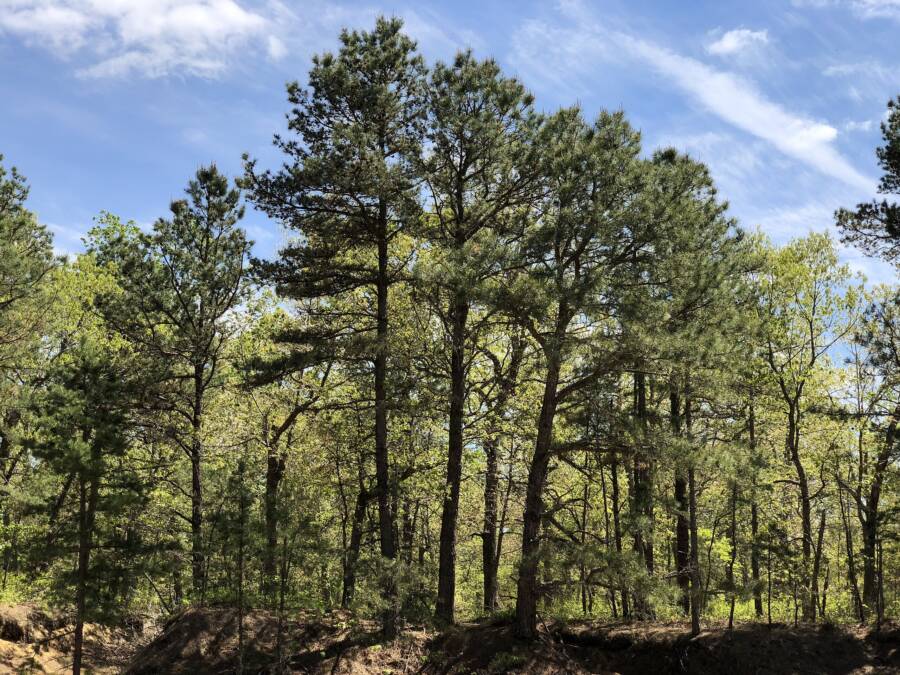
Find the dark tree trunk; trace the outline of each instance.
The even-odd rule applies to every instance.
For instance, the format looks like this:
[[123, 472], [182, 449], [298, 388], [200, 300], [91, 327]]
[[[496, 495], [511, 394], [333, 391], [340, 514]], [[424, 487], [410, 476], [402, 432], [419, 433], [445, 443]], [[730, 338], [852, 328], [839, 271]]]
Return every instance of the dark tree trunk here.
[[529, 471], [523, 520], [522, 550], [517, 587], [515, 630], [518, 637], [529, 638], [535, 636], [538, 595], [537, 578], [539, 562], [540, 528], [543, 511], [542, 496], [552, 451], [553, 427], [557, 404], [557, 389], [560, 372], [559, 354], [549, 355], [537, 431], [534, 454]]
[[864, 507], [858, 503], [863, 536], [863, 601], [871, 613], [879, 606], [879, 585], [877, 581], [876, 552], [879, 543], [878, 530], [880, 514], [879, 507], [882, 485], [894, 447], [898, 417], [900, 417], [900, 406], [894, 412], [893, 417], [887, 428], [884, 444], [876, 458], [868, 496]]
[[[612, 503], [615, 546], [617, 554], [621, 557], [623, 549], [623, 542], [620, 519], [621, 504], [618, 477], [619, 469], [618, 462], [615, 455], [613, 455], [610, 468], [611, 472]], [[622, 617], [626, 619], [630, 618], [630, 611], [627, 588], [621, 587], [621, 597]]]
[[[697, 636], [700, 631], [700, 616], [702, 601], [702, 591], [699, 561], [699, 544], [697, 514], [695, 470], [692, 465], [688, 471], [689, 528], [691, 549], [690, 553], [691, 583], [691, 617], [692, 635]], [[691, 439], [692, 421], [692, 404], [689, 388], [686, 386], [685, 399], [685, 410], [684, 414], [686, 431], [689, 439]]]
[[484, 517], [482, 537], [483, 599], [483, 608], [486, 613], [493, 613], [496, 608], [498, 585], [497, 587], [496, 561], [498, 553], [496, 549], [497, 535], [499, 474], [498, 467], [498, 439], [495, 435], [485, 441], [486, 467], [484, 498]]
[[698, 635], [700, 631], [700, 609], [702, 601], [702, 593], [699, 562], [699, 550], [696, 499], [695, 473], [692, 466], [688, 471], [689, 511], [689, 521], [691, 549], [691, 617], [692, 635]]
[[[682, 612], [687, 615], [690, 609], [690, 592], [689, 551], [690, 547], [689, 538], [687, 491], [686, 481], [682, 468], [676, 466], [676, 474], [674, 484], [674, 495], [676, 512], [676, 533], [675, 552], [676, 576], [681, 595], [680, 600]], [[676, 386], [672, 383], [670, 391], [670, 411], [672, 431], [676, 437], [681, 435], [681, 422], [680, 399]]]
[[[646, 445], [648, 441], [646, 389], [646, 378], [644, 373], [636, 372], [634, 376], [634, 416], [640, 431], [638, 445], [635, 449], [633, 475], [633, 508], [635, 517], [634, 550], [643, 560], [648, 574], [652, 575], [654, 571], [653, 528], [652, 469], [651, 459], [648, 455]], [[634, 607], [637, 618], [643, 619], [652, 618], [653, 611], [648, 599], [640, 592], [636, 592]]]
[[737, 556], [737, 510], [738, 494], [737, 481], [732, 482], [730, 511], [731, 517], [729, 529], [729, 536], [731, 551], [726, 580], [729, 594], [729, 615], [728, 626], [729, 630], [733, 629], [734, 616], [736, 597], [736, 585], [734, 572], [734, 568]]
[[825, 524], [826, 526], [826, 512], [823, 510], [820, 515], [820, 520], [812, 570], [811, 599], [812, 606], [811, 613], [814, 622], [819, 605], [819, 590], [818, 579], [820, 572], [823, 555]]
[[[610, 525], [610, 521], [607, 488], [605, 474], [605, 467], [600, 465], [601, 492], [604, 520], [604, 537], [606, 545], [607, 553], [615, 546]], [[608, 590], [608, 597], [613, 618], [618, 618], [618, 609], [615, 588], [611, 586]]]
[[205, 588], [205, 561], [202, 535], [203, 519], [203, 503], [201, 474], [202, 452], [202, 426], [204, 382], [202, 365], [195, 365], [193, 374], [194, 396], [192, 414], [192, 433], [190, 454], [192, 481], [191, 501], [192, 569], [192, 583], [194, 594], [194, 602], [202, 602]]
[[451, 336], [450, 390], [448, 459], [445, 491], [440, 532], [438, 590], [436, 605], [436, 618], [451, 625], [455, 621], [456, 555], [457, 526], [462, 468], [464, 417], [466, 390], [465, 347], [466, 337], [466, 325], [469, 307], [464, 298], [458, 297], [454, 301], [450, 312]]
[[369, 496], [361, 485], [356, 501], [352, 519], [350, 539], [344, 562], [341, 604], [342, 609], [349, 609], [353, 602], [355, 591], [357, 568], [362, 538], [363, 528]]
[[387, 371], [389, 271], [387, 221], [387, 204], [381, 199], [379, 206], [378, 241], [377, 308], [376, 318], [377, 328], [377, 341], [374, 362], [375, 423], [375, 455], [380, 544], [380, 552], [390, 568], [384, 581], [384, 591], [387, 607], [382, 618], [382, 627], [385, 638], [394, 638], [397, 630], [397, 613], [396, 592], [393, 576], [395, 572], [392, 564], [396, 557], [396, 551], [391, 504], [391, 487], [388, 448], [388, 428], [386, 398], [386, 377]]
[[[758, 508], [756, 500], [756, 479], [754, 475], [753, 484], [754, 488], [753, 499], [751, 503], [751, 575], [753, 586], [754, 608], [757, 619], [761, 618], [763, 614], [763, 607], [760, 574], [760, 555], [758, 538], [759, 534], [759, 527]], [[755, 408], [752, 394], [748, 412], [748, 432], [751, 451], [755, 457], [756, 449]]]
[[853, 543], [853, 537], [848, 514], [849, 506], [845, 506], [844, 495], [842, 491], [838, 496], [840, 505], [845, 542], [847, 568], [847, 572], [854, 600], [854, 604], [860, 623], [864, 623], [866, 618], [865, 607], [861, 597], [857, 575], [857, 571]]
[[[73, 675], [80, 675], [82, 666], [84, 625], [86, 608], [87, 582], [88, 578], [90, 557], [98, 496], [99, 480], [98, 476], [92, 476], [89, 480], [83, 473], [80, 478], [79, 495], [78, 561], [76, 597], [76, 622], [73, 641], [73, 664], [72, 669]], [[94, 456], [94, 466], [99, 462], [99, 457]]]
[[285, 471], [285, 459], [275, 448], [270, 446], [267, 450], [267, 463], [264, 502], [265, 530], [265, 545], [262, 564], [263, 584], [263, 591], [267, 598], [273, 598], [277, 589], [277, 575], [276, 564], [278, 541], [279, 505], [278, 501], [279, 487]]
[[786, 448], [788, 456], [795, 470], [799, 490], [802, 539], [801, 545], [802, 557], [801, 583], [802, 589], [802, 617], [804, 621], [815, 621], [815, 603], [812, 591], [811, 567], [812, 563], [812, 536], [811, 503], [808, 478], [799, 453], [800, 432], [799, 425], [799, 411], [797, 401], [789, 401], [788, 420], [788, 429], [786, 439]]

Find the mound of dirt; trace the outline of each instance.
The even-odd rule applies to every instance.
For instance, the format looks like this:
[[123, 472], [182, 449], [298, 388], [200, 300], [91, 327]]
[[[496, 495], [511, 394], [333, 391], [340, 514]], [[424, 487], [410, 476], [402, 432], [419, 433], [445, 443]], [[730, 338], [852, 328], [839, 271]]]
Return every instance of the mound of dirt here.
[[[66, 615], [47, 612], [33, 605], [22, 604], [18, 605], [0, 605], [0, 672], [31, 673], [65, 673], [71, 670], [74, 628]], [[84, 665], [96, 674], [119, 673], [126, 667], [141, 637], [137, 632], [111, 628], [89, 623], [85, 624]]]
[[[900, 629], [895, 627], [875, 635], [864, 629], [844, 627], [787, 627], [746, 624], [729, 631], [722, 627], [710, 627], [693, 639], [684, 623], [603, 624], [586, 622], [550, 626], [534, 643], [516, 640], [509, 625], [500, 621], [463, 625], [440, 634], [423, 630], [409, 630], [393, 643], [381, 644], [375, 623], [355, 619], [348, 613], [337, 612], [324, 615], [295, 615], [281, 624], [281, 672], [397, 675], [401, 673], [498, 675], [508, 673], [588, 675], [599, 673], [641, 674], [692, 673], [737, 675], [753, 673], [900, 673]], [[239, 661], [237, 612], [228, 608], [191, 608], [170, 619], [159, 636], [135, 656], [127, 673], [138, 675], [166, 672], [199, 675], [236, 671]], [[279, 623], [275, 614], [253, 610], [244, 619], [243, 671], [247, 673], [278, 672]]]
[[[294, 615], [280, 624], [275, 613], [260, 610], [248, 611], [244, 617], [244, 636], [243, 651], [239, 650], [238, 613], [232, 608], [187, 608], [171, 618], [156, 638], [136, 654], [126, 673], [130, 675], [148, 675], [159, 673], [202, 675], [236, 671], [240, 660], [245, 673], [277, 672], [279, 659], [286, 672], [379, 674], [410, 672], [423, 661], [427, 634], [409, 630], [395, 642], [385, 645], [379, 644], [376, 624], [357, 620], [345, 612], [333, 612], [320, 617], [310, 614]], [[279, 632], [281, 647], [279, 655]]]

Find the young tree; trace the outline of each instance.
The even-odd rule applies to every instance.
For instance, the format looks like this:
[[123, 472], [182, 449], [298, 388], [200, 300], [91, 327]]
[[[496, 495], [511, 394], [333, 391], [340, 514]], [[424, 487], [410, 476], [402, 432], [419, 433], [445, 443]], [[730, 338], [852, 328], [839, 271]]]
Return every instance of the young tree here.
[[889, 468], [898, 456], [897, 439], [900, 420], [900, 337], [900, 297], [893, 294], [873, 302], [867, 312], [857, 339], [865, 351], [865, 369], [875, 383], [868, 405], [860, 411], [861, 423], [868, 420], [877, 434], [877, 452], [866, 452], [862, 434], [857, 454], [856, 481], [851, 486], [841, 480], [843, 488], [853, 497], [862, 531], [863, 583], [862, 602], [867, 612], [874, 613], [878, 607], [879, 589], [876, 567], [878, 545], [880, 538], [880, 525], [892, 515], [890, 511], [886, 512], [882, 504], [882, 492], [889, 475]]
[[765, 273], [761, 274], [759, 312], [763, 357], [769, 367], [771, 380], [778, 390], [786, 420], [784, 441], [785, 455], [794, 470], [800, 508], [802, 564], [800, 584], [803, 592], [803, 619], [815, 621], [817, 602], [815, 587], [817, 580], [813, 574], [813, 526], [812, 517], [813, 495], [807, 464], [804, 460], [801, 442], [808, 390], [812, 388], [832, 347], [853, 331], [857, 292], [850, 284], [850, 274], [847, 266], [839, 265], [833, 243], [826, 234], [811, 234], [806, 238], [794, 240], [781, 250], [771, 252]]
[[167, 363], [166, 371], [160, 375], [170, 384], [160, 395], [159, 407], [165, 414], [165, 432], [191, 462], [190, 516], [194, 600], [202, 602], [206, 591], [203, 534], [203, 493], [204, 421], [211, 395], [220, 385], [228, 331], [227, 316], [242, 301], [246, 287], [245, 263], [251, 244], [237, 225], [244, 213], [239, 190], [232, 187], [214, 165], [201, 168], [185, 190], [189, 198], [171, 202], [172, 219], [158, 219], [151, 234], [140, 233], [133, 227], [125, 227], [108, 215], [90, 235], [88, 247], [101, 264], [114, 263], [124, 294], [110, 300], [104, 310], [108, 321], [142, 349]]

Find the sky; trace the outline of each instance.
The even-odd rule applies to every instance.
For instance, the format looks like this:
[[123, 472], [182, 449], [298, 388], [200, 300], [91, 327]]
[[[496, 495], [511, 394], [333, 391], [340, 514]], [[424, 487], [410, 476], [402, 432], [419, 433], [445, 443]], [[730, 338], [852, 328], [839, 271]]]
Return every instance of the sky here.
[[[745, 1], [605, 0], [420, 2], [289, 0], [0, 0], [0, 153], [32, 183], [29, 206], [53, 231], [59, 252], [76, 252], [94, 217], [105, 210], [146, 227], [163, 215], [199, 166], [213, 162], [232, 177], [240, 173], [242, 152], [257, 158], [261, 167], [277, 167], [281, 160], [270, 140], [285, 129], [286, 82], [306, 80], [312, 55], [336, 48], [341, 28], [371, 28], [377, 15], [399, 16], [429, 62], [451, 59], [457, 50], [471, 48], [478, 57], [493, 58], [534, 92], [538, 108], [549, 112], [578, 102], [590, 118], [602, 109], [622, 110], [642, 133], [645, 152], [671, 145], [708, 164], [732, 215], [747, 229], [759, 228], [779, 244], [812, 231], [833, 230], [833, 210], [873, 198], [879, 173], [874, 152], [888, 99], [900, 93], [900, 0], [765, 0]], [[244, 222], [259, 257], [273, 256], [286, 233], [251, 209]], [[874, 282], [895, 281], [895, 270], [842, 246], [841, 259]]]

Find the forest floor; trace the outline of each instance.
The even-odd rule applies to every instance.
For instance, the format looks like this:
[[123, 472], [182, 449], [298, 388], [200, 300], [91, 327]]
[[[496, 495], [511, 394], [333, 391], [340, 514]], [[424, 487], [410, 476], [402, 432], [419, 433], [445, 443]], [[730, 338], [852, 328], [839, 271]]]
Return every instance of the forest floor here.
[[[900, 673], [900, 625], [886, 625], [879, 634], [854, 626], [793, 627], [738, 624], [732, 632], [721, 626], [708, 626], [694, 639], [685, 623], [621, 623], [573, 622], [543, 626], [540, 638], [530, 643], [514, 639], [510, 625], [502, 620], [465, 624], [441, 633], [424, 629], [407, 629], [394, 643], [381, 643], [375, 623], [357, 619], [347, 612], [295, 615], [281, 626], [285, 672], [391, 675], [418, 673], [424, 675], [525, 673], [585, 675], [589, 673], [653, 674], [692, 673], [740, 675], [746, 673]], [[138, 675], [164, 673], [200, 675], [238, 671], [238, 613], [230, 608], [186, 609], [155, 631], [137, 632], [87, 625], [85, 659], [93, 674], [124, 673]], [[62, 619], [29, 606], [0, 607], [0, 672], [29, 673], [66, 672], [71, 663], [71, 627]], [[244, 619], [243, 672], [248, 673], [275, 672], [278, 620], [272, 612], [252, 611]]]
[[[497, 621], [463, 625], [442, 633], [422, 629], [405, 631], [395, 643], [381, 644], [374, 623], [356, 620], [348, 613], [335, 612], [324, 616], [297, 616], [282, 626], [284, 663], [287, 672], [398, 675], [402, 673], [440, 674], [559, 673], [653, 673], [728, 673], [900, 673], [900, 625], [886, 626], [878, 636], [866, 628], [840, 626], [794, 627], [742, 624], [729, 631], [724, 627], [709, 627], [692, 640], [687, 623], [643, 623], [637, 624], [582, 622], [546, 626], [539, 640], [529, 643], [515, 639], [508, 623]], [[237, 615], [232, 609], [190, 609], [165, 625], [160, 635], [135, 656], [128, 673], [136, 675], [165, 672], [198, 675], [235, 671], [237, 651]], [[273, 672], [278, 630], [278, 620], [269, 613], [252, 612], [245, 619], [244, 672]]]

